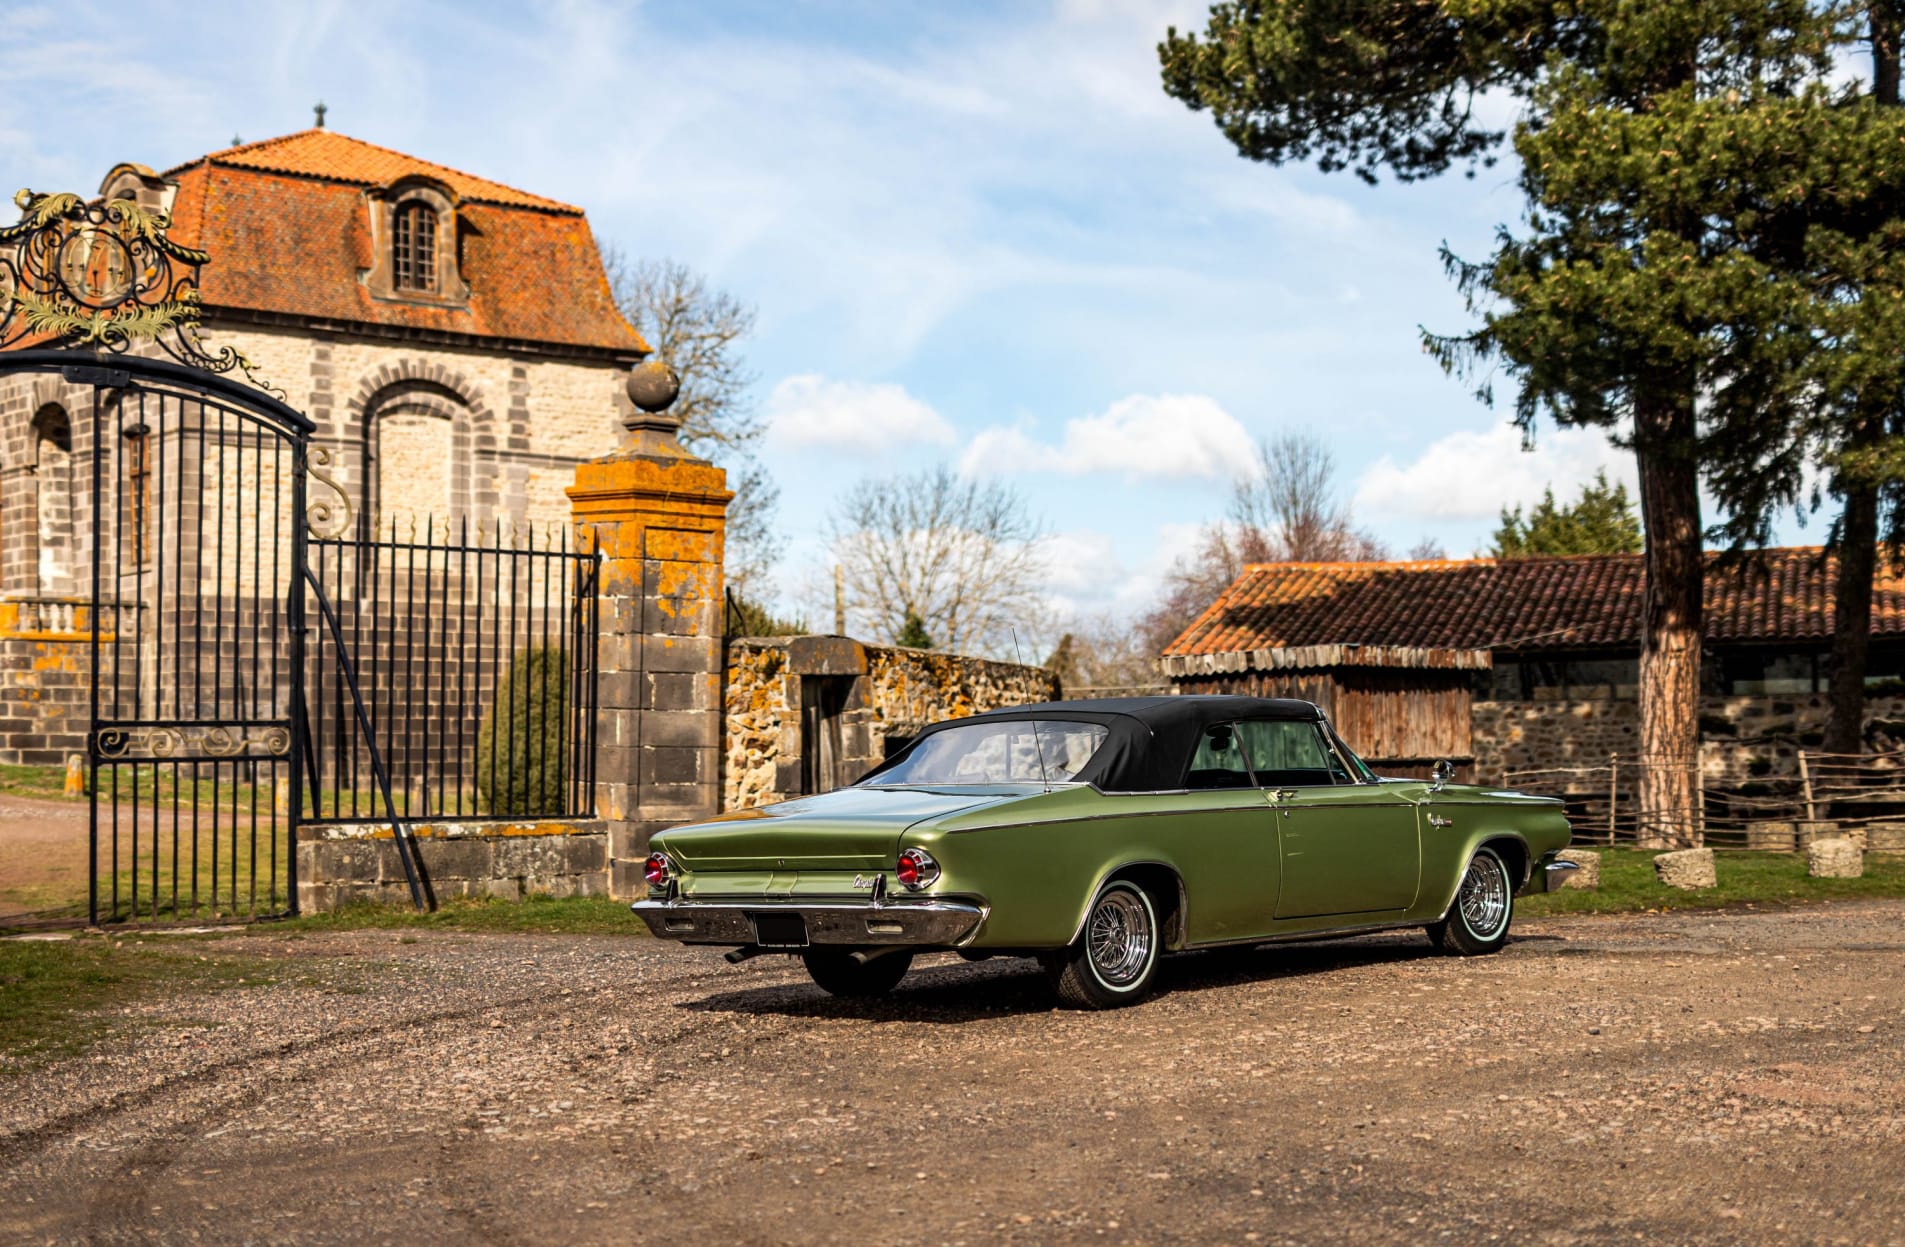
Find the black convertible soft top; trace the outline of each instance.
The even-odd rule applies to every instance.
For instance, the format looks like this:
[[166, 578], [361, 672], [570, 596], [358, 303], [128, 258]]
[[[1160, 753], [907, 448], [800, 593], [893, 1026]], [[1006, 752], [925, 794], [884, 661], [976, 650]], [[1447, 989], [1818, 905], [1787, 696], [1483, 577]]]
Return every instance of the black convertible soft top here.
[[1237, 719], [1268, 718], [1316, 721], [1323, 717], [1315, 704], [1299, 700], [1212, 694], [1072, 700], [1021, 705], [927, 726], [907, 746], [862, 778], [865, 783], [905, 758], [928, 736], [975, 721], [1054, 719], [1098, 723], [1109, 729], [1105, 743], [1074, 779], [1091, 783], [1105, 791], [1136, 792], [1176, 789], [1184, 785], [1185, 769], [1206, 726]]

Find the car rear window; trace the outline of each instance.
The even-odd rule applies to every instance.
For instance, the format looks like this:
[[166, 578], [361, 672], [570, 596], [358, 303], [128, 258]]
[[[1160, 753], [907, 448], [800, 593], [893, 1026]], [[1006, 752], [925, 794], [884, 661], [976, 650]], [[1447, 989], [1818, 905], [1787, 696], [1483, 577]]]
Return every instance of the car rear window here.
[[1024, 720], [968, 723], [924, 736], [896, 763], [864, 781], [869, 786], [973, 785], [1026, 782], [1067, 782], [1082, 771], [1107, 738], [1109, 729], [1099, 724], [1062, 720]]

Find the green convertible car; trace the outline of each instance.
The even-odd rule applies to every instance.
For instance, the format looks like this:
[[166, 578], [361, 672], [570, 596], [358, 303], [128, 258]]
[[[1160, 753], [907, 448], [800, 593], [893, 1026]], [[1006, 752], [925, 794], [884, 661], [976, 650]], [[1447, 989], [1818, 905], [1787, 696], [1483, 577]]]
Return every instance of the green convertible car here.
[[631, 906], [657, 937], [731, 947], [734, 962], [767, 951], [799, 954], [818, 985], [836, 995], [875, 995], [896, 986], [918, 951], [1038, 957], [1064, 1003], [1090, 1009], [1133, 1003], [1149, 991], [1162, 952], [1420, 926], [1448, 953], [1492, 953], [1506, 942], [1516, 892], [1547, 889], [1571, 834], [1558, 800], [1449, 784], [1447, 763], [1428, 781], [1378, 778], [1345, 744], [1310, 702], [1230, 696], [1180, 696], [1043, 703], [934, 724], [856, 784], [831, 792], [670, 829], [654, 837], [646, 867], [649, 896]]

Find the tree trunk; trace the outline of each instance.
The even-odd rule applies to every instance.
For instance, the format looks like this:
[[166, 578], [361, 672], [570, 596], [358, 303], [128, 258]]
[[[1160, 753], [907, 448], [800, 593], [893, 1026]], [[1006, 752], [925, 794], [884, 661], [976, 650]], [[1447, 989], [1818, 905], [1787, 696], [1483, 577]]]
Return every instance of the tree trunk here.
[[1646, 580], [1639, 674], [1641, 767], [1638, 789], [1638, 844], [1643, 848], [1689, 847], [1701, 842], [1701, 797], [1698, 732], [1704, 565], [1695, 446], [1695, 422], [1690, 385], [1684, 390], [1640, 397], [1636, 402], [1635, 439], [1645, 537]]
[[1881, 106], [1897, 106], [1900, 102], [1900, 79], [1901, 27], [1905, 27], [1905, 4], [1895, 0], [1874, 0], [1870, 9], [1870, 36], [1873, 48], [1874, 66], [1874, 97]]
[[1823, 746], [1827, 753], [1856, 754], [1863, 748], [1864, 688], [1871, 619], [1871, 599], [1876, 557], [1878, 510], [1877, 490], [1869, 484], [1850, 484], [1843, 490], [1844, 508], [1841, 517], [1835, 590], [1835, 620], [1829, 691], [1830, 716]]

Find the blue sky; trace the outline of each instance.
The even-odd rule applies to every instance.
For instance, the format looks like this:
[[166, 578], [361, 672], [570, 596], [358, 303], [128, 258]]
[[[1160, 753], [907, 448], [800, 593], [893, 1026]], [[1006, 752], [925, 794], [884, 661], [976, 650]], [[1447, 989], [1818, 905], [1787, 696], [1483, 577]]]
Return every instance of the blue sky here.
[[1348, 177], [1238, 159], [1211, 124], [1158, 89], [1154, 46], [1167, 25], [1196, 26], [1202, 5], [1171, 0], [1058, 0], [1054, 3], [729, 3], [700, 0], [631, 4], [149, 3], [132, 22], [119, 4], [13, 2], [0, 33], [0, 168], [16, 187], [89, 190], [120, 159], [162, 166], [307, 126], [321, 96], [336, 130], [585, 206], [598, 236], [635, 254], [682, 259], [759, 310], [749, 352], [791, 549], [778, 578], [783, 600], [820, 617], [827, 555], [820, 533], [835, 496], [853, 478], [944, 463], [1021, 488], [1052, 530], [1053, 599], [1062, 609], [1127, 611], [1141, 606], [1200, 525], [1216, 517], [1253, 438], [1308, 428], [1330, 445], [1358, 520], [1400, 553], [1427, 537], [1462, 555], [1484, 544], [1501, 506], [1574, 489], [1600, 466], [1631, 482], [1631, 462], [1597, 435], [1542, 429], [1536, 451], [1421, 352], [1417, 325], [1454, 332], [1469, 321], [1435, 254], [1442, 241], [1475, 256], [1519, 206], [1508, 170], [1372, 189]]

